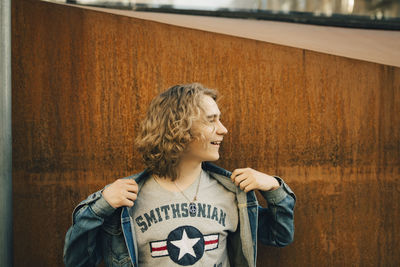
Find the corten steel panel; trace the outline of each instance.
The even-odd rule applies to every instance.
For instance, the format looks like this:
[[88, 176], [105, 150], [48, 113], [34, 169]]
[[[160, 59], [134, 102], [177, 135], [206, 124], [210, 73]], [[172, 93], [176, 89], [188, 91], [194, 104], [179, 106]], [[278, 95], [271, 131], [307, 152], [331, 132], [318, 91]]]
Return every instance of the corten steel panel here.
[[13, 0], [12, 64], [13, 88], [13, 140], [14, 256], [15, 266], [62, 266], [62, 251], [65, 233], [70, 224], [73, 207], [90, 193], [120, 177], [140, 171], [143, 165], [134, 145], [137, 127], [152, 97], [173, 84], [197, 81], [221, 91], [220, 107], [229, 132], [222, 148], [222, 159], [217, 163], [229, 169], [249, 166], [268, 173], [282, 176], [298, 195], [295, 219], [295, 242], [283, 250], [259, 245], [258, 266], [398, 266], [400, 262], [398, 250], [400, 243], [400, 174], [400, 69], [282, 46], [119, 16], [40, 2]]

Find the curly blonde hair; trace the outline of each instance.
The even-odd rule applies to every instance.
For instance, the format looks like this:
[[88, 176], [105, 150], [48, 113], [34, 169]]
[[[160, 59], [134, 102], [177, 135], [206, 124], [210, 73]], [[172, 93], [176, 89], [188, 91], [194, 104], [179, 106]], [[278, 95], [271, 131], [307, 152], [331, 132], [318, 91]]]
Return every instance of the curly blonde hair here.
[[143, 157], [145, 165], [150, 172], [160, 177], [167, 177], [174, 180], [178, 177], [177, 168], [182, 154], [190, 142], [199, 137], [192, 134], [191, 129], [194, 121], [200, 121], [207, 122], [204, 111], [201, 106], [201, 100], [203, 96], [211, 96], [216, 102], [218, 94], [216, 90], [206, 88], [202, 85], [197, 83], [182, 85], [175, 85], [154, 98], [150, 104], [147, 114], [141, 125], [141, 128], [136, 139], [136, 144]]

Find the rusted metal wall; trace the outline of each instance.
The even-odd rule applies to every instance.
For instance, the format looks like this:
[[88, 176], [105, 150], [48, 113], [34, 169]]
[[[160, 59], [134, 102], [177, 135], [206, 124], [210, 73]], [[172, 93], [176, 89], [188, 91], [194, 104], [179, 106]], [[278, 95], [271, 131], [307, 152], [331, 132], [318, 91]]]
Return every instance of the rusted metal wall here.
[[298, 195], [295, 219], [296, 234], [294, 244], [282, 249], [259, 246], [258, 266], [400, 266], [400, 226], [400, 69], [396, 68], [250, 40], [91, 11], [28, 0], [17, 0], [13, 2], [12, 61], [13, 91], [13, 132], [14, 256], [15, 266], [61, 266], [65, 232], [71, 223], [71, 213], [75, 205], [89, 194], [117, 178], [140, 171], [144, 168], [133, 142], [138, 123], [153, 96], [174, 84], [196, 81], [220, 90], [223, 120], [229, 130], [219, 164], [229, 169], [248, 166], [284, 177]]

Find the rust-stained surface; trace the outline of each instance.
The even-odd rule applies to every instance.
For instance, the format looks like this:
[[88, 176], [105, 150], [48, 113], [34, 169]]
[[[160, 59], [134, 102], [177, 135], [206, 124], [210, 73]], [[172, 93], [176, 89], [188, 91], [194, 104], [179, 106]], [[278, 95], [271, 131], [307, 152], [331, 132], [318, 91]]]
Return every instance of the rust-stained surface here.
[[296, 193], [298, 198], [295, 217], [295, 242], [283, 250], [259, 245], [258, 266], [400, 266], [400, 179], [400, 69], [396, 68], [250, 40], [91, 11], [28, 0], [15, 0], [13, 4], [12, 22], [13, 130], [14, 266], [62, 266], [62, 251], [65, 233], [70, 224], [73, 207], [90, 193], [119, 177], [140, 171], [143, 167], [133, 143], [138, 123], [153, 96], [174, 84], [197, 81], [221, 91], [220, 105], [229, 133], [223, 146], [220, 165], [229, 169], [248, 166], [283, 177]]

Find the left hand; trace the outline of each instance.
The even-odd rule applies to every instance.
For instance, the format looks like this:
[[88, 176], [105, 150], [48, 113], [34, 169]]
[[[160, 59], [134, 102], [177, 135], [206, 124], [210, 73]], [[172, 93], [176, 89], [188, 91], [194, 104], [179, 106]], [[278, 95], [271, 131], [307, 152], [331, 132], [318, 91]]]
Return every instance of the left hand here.
[[251, 168], [244, 168], [240, 169], [235, 169], [231, 176], [231, 180], [244, 191], [246, 192], [257, 189], [263, 191], [269, 191], [277, 189], [280, 185], [278, 181], [274, 177], [261, 172], [255, 170]]

